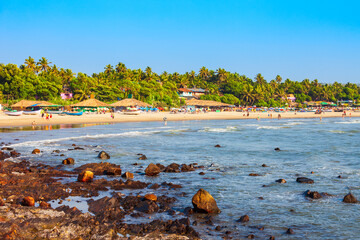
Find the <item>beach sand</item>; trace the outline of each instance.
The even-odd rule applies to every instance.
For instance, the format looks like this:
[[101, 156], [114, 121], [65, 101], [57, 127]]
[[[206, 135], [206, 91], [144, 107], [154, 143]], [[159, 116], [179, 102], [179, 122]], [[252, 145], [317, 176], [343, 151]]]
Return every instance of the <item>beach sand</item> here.
[[[187, 113], [187, 114], [182, 113], [172, 114], [168, 112], [152, 113], [142, 113], [139, 115], [124, 115], [119, 113], [115, 113], [115, 118], [112, 120], [110, 113], [102, 114], [84, 114], [81, 116], [71, 116], [67, 115], [63, 116], [55, 114], [53, 115], [52, 119], [47, 120], [38, 115], [7, 116], [2, 111], [0, 114], [0, 127], [29, 126], [35, 121], [37, 125], [62, 124], [79, 124], [102, 123], [138, 122], [153, 121], [163, 121], [164, 117], [169, 121], [205, 120], [223, 120], [246, 119], [276, 119], [279, 113], [273, 112], [271, 117], [267, 115], [270, 113], [256, 112], [251, 112], [248, 118], [244, 112], [213, 112], [194, 114]], [[317, 118], [336, 117], [342, 117], [342, 112], [328, 112], [320, 114], [316, 114], [313, 112], [297, 112], [296, 114], [292, 112], [281, 113], [281, 119], [290, 118]], [[353, 117], [360, 117], [360, 112], [355, 112], [347, 111], [346, 118]]]

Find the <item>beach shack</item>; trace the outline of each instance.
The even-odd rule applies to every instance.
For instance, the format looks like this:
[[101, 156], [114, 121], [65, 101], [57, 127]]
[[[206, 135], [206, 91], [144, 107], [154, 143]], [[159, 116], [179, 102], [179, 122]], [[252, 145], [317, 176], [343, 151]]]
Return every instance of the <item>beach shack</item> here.
[[116, 111], [124, 111], [129, 108], [135, 108], [144, 110], [149, 109], [151, 109], [151, 105], [147, 103], [131, 98], [127, 98], [111, 104], [111, 106], [115, 108]]
[[[51, 106], [56, 105], [50, 102], [45, 101], [27, 100], [22, 100], [10, 106], [12, 110], [22, 111], [27, 109], [30, 110], [34, 110], [36, 107], [36, 109], [43, 108], [47, 106]], [[31, 109], [32, 108], [34, 109]]]
[[78, 103], [70, 105], [73, 111], [80, 112], [95, 112], [106, 111], [110, 109], [111, 107], [112, 106], [108, 104], [93, 98], [92, 99], [88, 99]]
[[186, 101], [186, 106], [188, 111], [212, 111], [220, 112], [234, 107], [234, 106], [229, 104], [215, 101], [209, 100], [204, 100], [192, 99]]

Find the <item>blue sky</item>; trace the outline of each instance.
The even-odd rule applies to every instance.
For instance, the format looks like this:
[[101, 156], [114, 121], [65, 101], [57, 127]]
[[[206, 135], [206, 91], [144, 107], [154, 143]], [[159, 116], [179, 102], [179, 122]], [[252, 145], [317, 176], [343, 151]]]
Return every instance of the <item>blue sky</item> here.
[[76, 72], [90, 73], [103, 71], [106, 64], [116, 65], [119, 61], [125, 63], [127, 67], [144, 69], [149, 65], [157, 74], [164, 71], [182, 73], [193, 70], [197, 71], [203, 66], [215, 70], [220, 67], [232, 72], [237, 72], [252, 78], [259, 72], [269, 81], [279, 74], [284, 78], [300, 81], [306, 78], [317, 79], [321, 82], [360, 83], [360, 24], [360, 1], [311, 1], [253, 0], [215, 1], [165, 0], [161, 1], [151, 0], [101, 0], [56, 1], [42, 0], [21, 1], [15, 0], [0, 0], [0, 63], [22, 64], [27, 57], [31, 56], [37, 60], [44, 56], [59, 67], [69, 68]]

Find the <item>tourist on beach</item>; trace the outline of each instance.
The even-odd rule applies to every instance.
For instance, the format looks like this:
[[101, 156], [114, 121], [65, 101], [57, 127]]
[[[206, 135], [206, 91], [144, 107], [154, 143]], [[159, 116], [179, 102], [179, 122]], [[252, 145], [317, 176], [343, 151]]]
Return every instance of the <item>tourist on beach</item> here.
[[34, 120], [32, 123], [32, 126], [35, 126], [36, 124], [36, 122]]
[[167, 117], [165, 117], [163, 119], [165, 127], [167, 124]]
[[281, 114], [278, 114], [278, 120], [282, 119], [281, 118]]

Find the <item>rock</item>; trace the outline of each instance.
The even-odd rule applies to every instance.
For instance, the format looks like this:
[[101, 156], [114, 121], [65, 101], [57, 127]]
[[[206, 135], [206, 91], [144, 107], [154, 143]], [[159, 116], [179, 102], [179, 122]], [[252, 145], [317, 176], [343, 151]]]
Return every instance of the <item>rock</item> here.
[[98, 154], [98, 158], [103, 159], [101, 160], [105, 160], [110, 159], [110, 155], [104, 151], [102, 151]]
[[314, 182], [314, 180], [304, 177], [298, 177], [296, 181], [300, 183], [302, 183], [313, 184]]
[[147, 160], [147, 159], [146, 155], [142, 155], [137, 159], [142, 160]]
[[159, 206], [153, 201], [145, 200], [147, 201], [141, 201], [135, 208], [135, 210], [145, 213], [151, 214], [150, 213], [158, 212], [159, 208]]
[[179, 173], [180, 171], [179, 166], [180, 168], [180, 165], [175, 163], [173, 163], [171, 164], [165, 168], [164, 172], [173, 173]]
[[121, 175], [121, 170], [120, 165], [118, 165], [106, 162], [103, 162], [99, 163], [91, 163], [85, 164], [75, 169], [76, 172], [81, 172], [86, 170], [91, 171], [96, 175]]
[[78, 176], [78, 181], [81, 182], [92, 182], [93, 180], [94, 175], [93, 172], [89, 171], [85, 171], [81, 172]]
[[146, 194], [144, 197], [144, 199], [156, 202], [157, 200], [157, 196], [154, 194]]
[[125, 172], [122, 176], [123, 178], [130, 179], [134, 178], [134, 174], [129, 172]]
[[5, 202], [0, 196], [0, 206], [5, 206]]
[[42, 152], [38, 149], [34, 149], [32, 152], [32, 154], [40, 154]]
[[105, 175], [112, 175], [114, 176], [115, 175], [121, 175], [122, 171], [120, 167], [112, 167], [108, 168], [105, 172], [104, 171]]
[[0, 152], [0, 160], [2, 160], [6, 159], [10, 157], [10, 155], [1, 151]]
[[294, 231], [290, 228], [288, 228], [286, 232], [288, 234], [294, 234]]
[[275, 237], [274, 236], [270, 236], [269, 239], [270, 240], [275, 240]]
[[239, 222], [243, 223], [248, 222], [250, 221], [248, 220], [250, 220], [248, 215], [243, 215], [243, 217], [242, 215], [238, 221]]
[[352, 193], [348, 193], [343, 199], [343, 202], [348, 203], [357, 203], [357, 199], [356, 198]]
[[319, 199], [322, 198], [321, 194], [316, 191], [312, 191], [308, 190], [304, 192], [304, 195], [309, 198], [315, 199]]
[[342, 176], [340, 175], [336, 178], [342, 178]]
[[216, 226], [215, 229], [216, 231], [220, 231], [221, 229], [221, 227], [220, 226]]
[[155, 165], [159, 167], [161, 172], [163, 172], [165, 170], [165, 166], [159, 163], [158, 163]]
[[255, 173], [250, 173], [249, 176], [261, 176], [259, 174]]
[[10, 152], [11, 157], [17, 157], [21, 155], [20, 153], [19, 153], [14, 150]]
[[73, 158], [68, 158], [64, 160], [63, 159], [62, 164], [68, 165], [69, 164], [74, 164], [75, 162]]
[[205, 173], [204, 172], [200, 172], [199, 175], [205, 175]]
[[41, 207], [39, 208], [47, 209], [51, 208], [51, 204], [48, 203], [44, 201], [41, 201], [39, 206]]
[[181, 172], [185, 172], [194, 171], [194, 168], [192, 164], [186, 165], [187, 164], [182, 164], [181, 167]]
[[274, 182], [282, 183], [286, 183], [286, 180], [284, 179], [279, 179]]
[[273, 149], [276, 151], [281, 151], [280, 148], [276, 147], [278, 148]]
[[151, 162], [145, 170], [145, 175], [150, 176], [155, 176], [159, 174], [160, 172], [160, 168], [154, 164], [152, 163]]
[[65, 154], [60, 154], [60, 156], [65, 156]]
[[29, 196], [26, 197], [22, 200], [21, 205], [26, 206], [33, 206], [35, 205], [35, 201], [34, 198], [33, 198]]
[[60, 153], [60, 150], [53, 150], [52, 153]]
[[221, 212], [217, 205], [216, 201], [215, 200], [207, 191], [203, 189], [199, 189], [197, 193], [193, 196], [192, 201], [193, 206], [195, 211], [201, 213], [219, 213]]
[[218, 144], [213, 147], [219, 148], [222, 147]]
[[249, 239], [254, 239], [255, 237], [255, 235], [253, 234], [251, 234], [246, 237]]
[[269, 167], [265, 164], [262, 164], [262, 167]]

